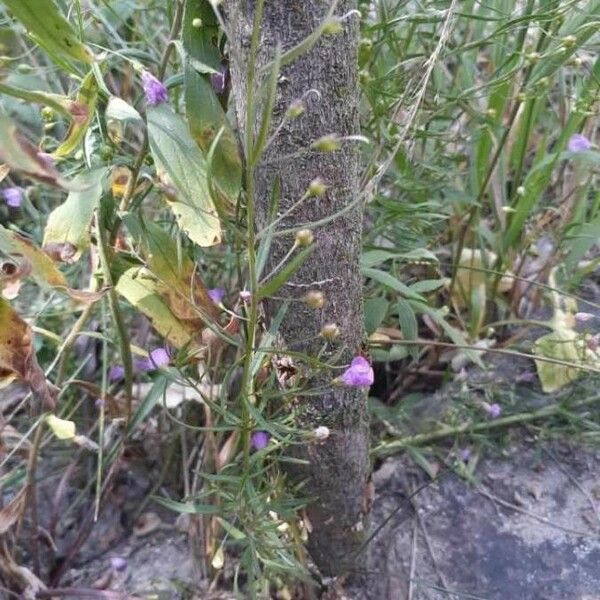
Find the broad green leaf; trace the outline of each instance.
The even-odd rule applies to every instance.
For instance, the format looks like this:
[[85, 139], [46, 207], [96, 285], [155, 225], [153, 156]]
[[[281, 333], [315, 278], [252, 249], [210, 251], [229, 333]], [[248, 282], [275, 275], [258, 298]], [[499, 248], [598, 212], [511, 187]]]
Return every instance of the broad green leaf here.
[[49, 387], [43, 371], [38, 364], [33, 344], [33, 334], [29, 325], [14, 311], [9, 303], [0, 296], [0, 388], [17, 379], [26, 382], [35, 396], [39, 399], [46, 410], [54, 408], [54, 396]]
[[200, 150], [192, 138], [184, 120], [167, 105], [163, 104], [148, 109], [147, 114], [148, 132], [150, 147], [159, 175], [167, 189], [174, 188], [173, 198], [167, 201], [180, 227], [192, 241], [201, 246], [211, 246], [221, 242], [221, 229], [217, 213], [209, 192], [206, 175], [206, 162]]
[[64, 275], [59, 271], [50, 257], [28, 239], [0, 225], [0, 251], [9, 256], [17, 262], [26, 262], [30, 269], [32, 276], [39, 285], [62, 288], [66, 288], [68, 285]]
[[75, 262], [90, 245], [90, 228], [94, 213], [98, 205], [102, 192], [102, 180], [107, 172], [104, 168], [83, 172], [74, 179], [75, 184], [82, 186], [83, 190], [70, 192], [64, 203], [52, 211], [48, 218], [44, 233], [44, 237], [42, 246], [44, 251], [57, 259], [67, 262]]
[[379, 297], [377, 298], [370, 298], [365, 300], [364, 305], [364, 316], [365, 328], [368, 335], [372, 333], [380, 326], [387, 314], [389, 307], [389, 301], [384, 298]]
[[93, 63], [94, 57], [90, 50], [81, 42], [68, 22], [61, 13], [53, 0], [3, 0], [4, 4], [9, 8], [12, 13], [26, 28], [31, 36], [52, 56], [56, 55], [73, 59], [87, 63]]
[[[418, 336], [418, 324], [415, 313], [410, 303], [406, 300], [402, 298], [397, 298], [396, 305], [398, 313], [398, 321], [404, 339], [409, 340], [416, 340]], [[418, 356], [419, 352], [419, 348], [415, 346], [411, 346], [407, 350], [415, 360]]]
[[45, 419], [46, 423], [57, 438], [61, 440], [71, 440], [75, 438], [76, 432], [76, 427], [73, 421], [61, 419], [50, 413]]
[[59, 157], [66, 157], [75, 151], [83, 139], [88, 128], [93, 118], [98, 96], [98, 87], [96, 78], [92, 70], [90, 71], [83, 80], [77, 95], [76, 104], [83, 108], [79, 117], [73, 119], [70, 126], [65, 139], [54, 152], [52, 156]]
[[189, 346], [191, 350], [199, 350], [200, 346], [194, 334], [199, 333], [189, 329], [177, 319], [159, 293], [159, 287], [155, 278], [146, 270], [134, 267], [128, 270], [120, 277], [115, 289], [121, 295], [136, 308], [147, 316], [156, 330], [161, 335], [177, 348]]
[[32, 178], [61, 188], [74, 189], [73, 185], [64, 180], [49, 157], [39, 153], [38, 149], [20, 134], [12, 120], [4, 115], [0, 114], [0, 156], [0, 160], [12, 169], [19, 171]]
[[[183, 28], [183, 42], [186, 53], [184, 86], [185, 90], [186, 114], [191, 134], [206, 156], [216, 135], [223, 130], [212, 156], [211, 170], [214, 183], [219, 193], [231, 203], [235, 203], [241, 187], [242, 166], [236, 137], [228, 121], [224, 110], [211, 84], [207, 71], [218, 72], [221, 61], [221, 54], [215, 42], [218, 38], [219, 28], [212, 7], [208, 1], [186, 0]], [[193, 26], [194, 19], [201, 19], [203, 25], [199, 28]]]
[[115, 96], [111, 96], [106, 107], [105, 116], [107, 121], [114, 120], [124, 122], [132, 121], [133, 122], [142, 122], [142, 117], [135, 108], [120, 98]]

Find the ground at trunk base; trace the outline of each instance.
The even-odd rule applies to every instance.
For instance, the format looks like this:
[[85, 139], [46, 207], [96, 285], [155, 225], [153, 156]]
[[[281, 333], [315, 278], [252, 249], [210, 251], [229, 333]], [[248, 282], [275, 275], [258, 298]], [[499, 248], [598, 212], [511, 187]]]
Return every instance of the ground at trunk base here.
[[376, 497], [373, 527], [381, 526], [386, 518], [401, 506], [372, 542], [365, 563], [367, 570], [358, 576], [359, 584], [351, 596], [358, 600], [463, 600], [600, 600], [600, 482], [598, 461], [600, 450], [579, 447], [535, 444], [515, 446], [504, 457], [485, 460], [476, 469], [474, 482], [467, 482], [452, 471], [442, 472], [436, 481], [407, 500], [407, 496], [427, 480], [404, 458], [389, 458], [375, 474]]

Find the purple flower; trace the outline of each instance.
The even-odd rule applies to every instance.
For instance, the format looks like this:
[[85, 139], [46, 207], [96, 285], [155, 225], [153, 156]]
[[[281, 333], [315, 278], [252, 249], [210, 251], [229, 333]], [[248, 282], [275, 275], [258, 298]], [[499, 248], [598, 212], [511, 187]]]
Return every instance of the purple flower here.
[[216, 73], [212, 73], [210, 77], [211, 84], [216, 94], [221, 94], [225, 91], [226, 85], [227, 75], [228, 71], [226, 66], [222, 65]]
[[460, 450], [458, 455], [460, 460], [464, 462], [468, 462], [471, 456], [471, 449], [467, 447]]
[[156, 106], [167, 101], [168, 99], [168, 92], [164, 84], [148, 71], [144, 71], [142, 74], [142, 82], [147, 104], [151, 106]]
[[268, 445], [270, 437], [266, 431], [254, 431], [251, 436], [251, 447], [255, 450], [260, 450], [264, 449]]
[[227, 291], [223, 288], [215, 288], [213, 289], [208, 290], [208, 294], [211, 300], [216, 304], [220, 304], [222, 301]]
[[374, 383], [374, 372], [369, 362], [363, 356], [357, 356], [352, 361], [349, 368], [342, 374], [341, 379], [345, 385], [357, 387], [370, 386]]
[[494, 419], [499, 417], [502, 413], [502, 409], [500, 405], [496, 403], [491, 404], [491, 405], [486, 403], [484, 407], [489, 418]]
[[251, 297], [251, 292], [247, 290], [243, 290], [239, 292], [239, 296], [242, 301], [242, 302], [246, 303], [250, 301]]
[[111, 566], [115, 571], [120, 572], [124, 571], [127, 567], [127, 561], [125, 558], [119, 557], [111, 557], [110, 562]]
[[[150, 372], [168, 365], [170, 361], [170, 355], [166, 348], [160, 347], [151, 351], [148, 358], [137, 358], [133, 360], [133, 370], [135, 373], [142, 372]], [[114, 365], [109, 370], [108, 376], [110, 381], [116, 381], [124, 378], [125, 373], [123, 365]]]
[[114, 365], [110, 367], [108, 374], [108, 379], [111, 381], [116, 381], [124, 378], [125, 371], [123, 365]]
[[23, 197], [23, 192], [21, 188], [14, 186], [12, 187], [5, 188], [2, 192], [5, 201], [7, 205], [13, 208], [17, 208], [21, 205]]
[[170, 356], [166, 348], [160, 347], [151, 351], [147, 363], [147, 370], [152, 370], [163, 367], [168, 365], [170, 361]]
[[590, 150], [592, 146], [591, 142], [588, 138], [581, 134], [573, 134], [569, 139], [567, 147], [570, 152], [584, 152]]

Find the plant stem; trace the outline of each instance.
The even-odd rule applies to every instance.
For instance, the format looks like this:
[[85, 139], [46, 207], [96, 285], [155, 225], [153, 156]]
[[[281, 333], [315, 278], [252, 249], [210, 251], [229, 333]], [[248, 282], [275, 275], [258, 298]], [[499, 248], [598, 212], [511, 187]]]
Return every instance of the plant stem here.
[[[563, 409], [562, 404], [552, 404], [532, 412], [520, 413], [490, 421], [478, 423], [466, 422], [456, 426], [445, 426], [433, 432], [409, 436], [390, 442], [384, 442], [372, 450], [373, 456], [381, 457], [391, 455], [408, 447], [425, 445], [461, 433], [476, 433], [509, 426], [515, 424], [527, 423], [559, 414]], [[577, 408], [596, 403], [600, 400], [600, 394], [575, 403], [570, 408]]]

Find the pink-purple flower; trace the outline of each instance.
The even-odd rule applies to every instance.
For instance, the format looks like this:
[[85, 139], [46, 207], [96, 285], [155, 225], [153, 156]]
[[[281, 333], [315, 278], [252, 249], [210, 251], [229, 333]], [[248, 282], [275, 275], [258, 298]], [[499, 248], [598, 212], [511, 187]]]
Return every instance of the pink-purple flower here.
[[216, 304], [220, 304], [226, 294], [226, 290], [223, 288], [216, 288], [208, 290], [208, 294], [211, 300]]
[[270, 437], [267, 431], [256, 431], [252, 433], [250, 442], [251, 446], [254, 450], [261, 450], [267, 447]]
[[23, 199], [23, 191], [20, 187], [12, 186], [13, 187], [8, 187], [2, 190], [2, 194], [6, 204], [12, 208], [16, 208], [20, 207]]
[[345, 385], [356, 387], [372, 386], [374, 380], [374, 372], [369, 362], [363, 356], [357, 356], [352, 361], [348, 369], [342, 374], [341, 379]]
[[502, 413], [502, 409], [500, 405], [496, 403], [490, 404], [485, 403], [484, 407], [485, 411], [490, 419], [494, 419], [500, 417]]
[[[135, 373], [144, 372], [150, 372], [168, 365], [171, 358], [167, 349], [163, 347], [158, 347], [150, 352], [148, 358], [134, 359], [133, 364], [133, 370]], [[125, 372], [123, 365], [113, 365], [109, 370], [108, 377], [110, 381], [116, 381], [124, 378]]]
[[167, 101], [168, 99], [168, 91], [164, 84], [148, 71], [144, 71], [141, 77], [147, 104], [151, 106], [156, 106]]
[[570, 152], [584, 152], [590, 150], [592, 146], [592, 144], [590, 140], [582, 134], [576, 133], [571, 136], [568, 142], [567, 147]]
[[123, 572], [127, 567], [127, 561], [125, 558], [116, 556], [118, 557], [112, 557], [110, 560], [111, 568], [118, 572]]

